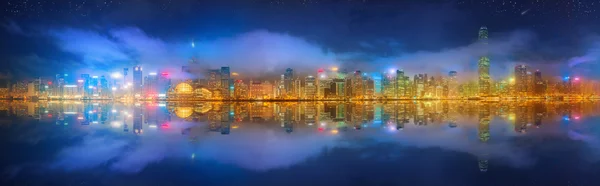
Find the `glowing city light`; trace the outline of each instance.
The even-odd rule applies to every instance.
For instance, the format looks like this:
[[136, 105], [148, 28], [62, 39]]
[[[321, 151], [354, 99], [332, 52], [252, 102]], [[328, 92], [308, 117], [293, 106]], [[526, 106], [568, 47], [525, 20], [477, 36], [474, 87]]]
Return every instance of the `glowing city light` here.
[[338, 67], [332, 67], [330, 70], [336, 72], [334, 71], [338, 71]]
[[80, 79], [76, 81], [79, 83], [83, 83], [85, 81], [81, 79]]
[[581, 79], [579, 77], [575, 77], [574, 79], [575, 81], [579, 81]]
[[157, 74], [156, 72], [152, 72], [150, 73], [149, 74], [149, 75], [154, 76], [158, 75]]

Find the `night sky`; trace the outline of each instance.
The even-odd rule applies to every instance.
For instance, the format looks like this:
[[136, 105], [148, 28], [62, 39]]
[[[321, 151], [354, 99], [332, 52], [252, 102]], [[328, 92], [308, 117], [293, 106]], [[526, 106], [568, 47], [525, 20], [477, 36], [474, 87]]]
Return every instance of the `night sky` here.
[[[389, 68], [403, 68], [410, 74], [419, 73], [444, 74], [454, 69], [466, 77], [472, 76], [476, 70], [477, 57], [485, 53], [490, 54], [492, 75], [494, 79], [502, 78], [510, 73], [516, 64], [527, 64], [533, 69], [541, 69], [547, 75], [579, 75], [594, 78], [600, 78], [595, 72], [600, 68], [597, 63], [600, 56], [600, 0], [361, 0], [136, 0], [4, 0], [1, 5], [2, 15], [0, 35], [0, 70], [16, 78], [48, 76], [59, 73], [104, 73], [139, 64], [149, 71], [177, 71], [193, 58], [198, 62], [194, 65], [201, 69], [229, 66], [246, 78], [264, 77], [283, 73], [283, 69], [291, 67], [302, 73], [310, 73], [321, 67], [338, 66], [346, 70], [383, 71]], [[490, 29], [490, 44], [484, 47], [477, 42], [477, 32], [482, 25]]]

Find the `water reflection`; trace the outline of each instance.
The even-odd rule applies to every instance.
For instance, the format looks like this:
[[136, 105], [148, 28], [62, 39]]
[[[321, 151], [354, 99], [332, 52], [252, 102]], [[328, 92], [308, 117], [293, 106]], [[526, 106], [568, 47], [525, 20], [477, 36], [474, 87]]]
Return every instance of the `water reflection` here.
[[[153, 163], [159, 163], [167, 158], [186, 159], [193, 161], [214, 161], [237, 166], [246, 169], [262, 171], [291, 166], [301, 163], [312, 157], [318, 157], [325, 149], [340, 148], [351, 148], [358, 149], [377, 143], [388, 143], [417, 148], [436, 148], [469, 154], [478, 160], [471, 165], [483, 172], [488, 171], [490, 165], [495, 163], [516, 167], [526, 167], [535, 164], [536, 157], [532, 156], [522, 140], [539, 136], [565, 136], [572, 140], [582, 141], [596, 148], [600, 134], [589, 121], [597, 118], [599, 105], [593, 102], [493, 102], [461, 101], [399, 102], [234, 102], [183, 102], [126, 104], [107, 102], [92, 103], [74, 102], [45, 102], [33, 103], [5, 102], [0, 105], [0, 123], [4, 126], [21, 124], [30, 121], [37, 125], [55, 125], [53, 130], [41, 130], [37, 127], [16, 133], [10, 139], [37, 143], [54, 135], [73, 136], [53, 154], [48, 154], [52, 159], [41, 165], [53, 169], [79, 170], [107, 166], [111, 169], [126, 172], [138, 172]], [[366, 159], [378, 155], [373, 152], [363, 152]], [[57, 134], [57, 129], [70, 129]]]

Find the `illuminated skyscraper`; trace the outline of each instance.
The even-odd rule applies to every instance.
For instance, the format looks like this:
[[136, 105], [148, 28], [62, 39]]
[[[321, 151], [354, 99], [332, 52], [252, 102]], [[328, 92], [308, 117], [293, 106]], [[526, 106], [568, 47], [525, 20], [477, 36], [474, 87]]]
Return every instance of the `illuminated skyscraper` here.
[[133, 87], [134, 95], [142, 95], [143, 82], [142, 77], [143, 79], [142, 71], [142, 67], [138, 66], [136, 66], [134, 67], [133, 78]]
[[409, 84], [409, 77], [407, 76], [405, 76], [405, 74], [403, 70], [397, 70], [396, 73], [396, 79], [397, 93], [397, 97], [401, 98], [402, 97], [406, 97], [410, 96], [408, 92], [409, 88], [408, 86]]
[[283, 87], [284, 85], [285, 94], [289, 96], [293, 94], [294, 86], [293, 87], [294, 83], [293, 76], [294, 78], [293, 69], [289, 68], [287, 68], [284, 74], [284, 80]]
[[515, 77], [515, 93], [520, 96], [524, 96], [527, 95], [528, 88], [527, 77], [527, 67], [524, 65], [517, 65], [515, 68], [515, 73], [514, 71]]
[[317, 91], [316, 78], [313, 76], [307, 76], [305, 80], [304, 98], [309, 99], [315, 99], [317, 95]]
[[228, 67], [221, 67], [220, 76], [221, 74], [221, 95], [222, 95], [224, 99], [229, 99], [233, 93], [233, 85], [230, 76], [230, 68]]
[[[490, 61], [487, 55], [485, 55], [480, 57], [478, 62], [479, 84], [479, 96], [489, 96], [490, 92], [491, 80], [489, 72], [490, 65]], [[482, 26], [479, 31], [479, 40], [482, 44], [487, 45], [488, 41], [488, 31], [487, 27], [483, 26]]]
[[414, 86], [415, 92], [417, 97], [423, 97], [425, 94], [425, 84], [427, 80], [427, 74], [419, 74], [414, 76]]
[[538, 70], [537, 69], [534, 75], [534, 95], [537, 96], [544, 96], [546, 92], [546, 82], [542, 79], [542, 75], [540, 71]]
[[455, 71], [451, 71], [449, 72], [448, 85], [448, 98], [454, 98], [458, 97], [458, 89], [457, 72]]
[[356, 98], [360, 98], [364, 97], [364, 86], [363, 75], [361, 71], [355, 71], [352, 78], [353, 78], [352, 81], [353, 86], [352, 90], [353, 95], [352, 96]]

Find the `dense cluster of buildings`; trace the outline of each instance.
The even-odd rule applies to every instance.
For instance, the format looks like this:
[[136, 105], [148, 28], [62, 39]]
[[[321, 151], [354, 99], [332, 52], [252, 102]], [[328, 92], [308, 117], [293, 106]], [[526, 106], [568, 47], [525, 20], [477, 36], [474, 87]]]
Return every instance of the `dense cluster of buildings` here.
[[[58, 74], [54, 77], [27, 81], [21, 81], [11, 84], [0, 78], [0, 98], [53, 99], [105, 99], [172, 100], [361, 100], [384, 99], [521, 99], [525, 98], [546, 99], [572, 99], [595, 98], [600, 86], [596, 81], [583, 79], [578, 77], [550, 77], [542, 78], [542, 72], [523, 65], [517, 65], [512, 76], [494, 82], [490, 75], [490, 59], [485, 54], [478, 59], [478, 81], [458, 82], [459, 72], [451, 71], [442, 76], [434, 76], [426, 74], [415, 74], [412, 78], [403, 70], [395, 69], [379, 72], [350, 71], [336, 67], [318, 69], [315, 74], [299, 75], [291, 68], [286, 69], [277, 80], [262, 81], [238, 78], [238, 74], [231, 71], [230, 67], [209, 70], [195, 76], [207, 78], [172, 81], [168, 72], [153, 72], [145, 74], [141, 66], [133, 66], [133, 76], [128, 80], [128, 68], [123, 69], [122, 73], [116, 72], [107, 76], [98, 76], [87, 74], [72, 76], [68, 74]], [[479, 40], [483, 45], [487, 45], [488, 33], [486, 26], [479, 29]], [[184, 66], [181, 73], [189, 73], [189, 68]]]

